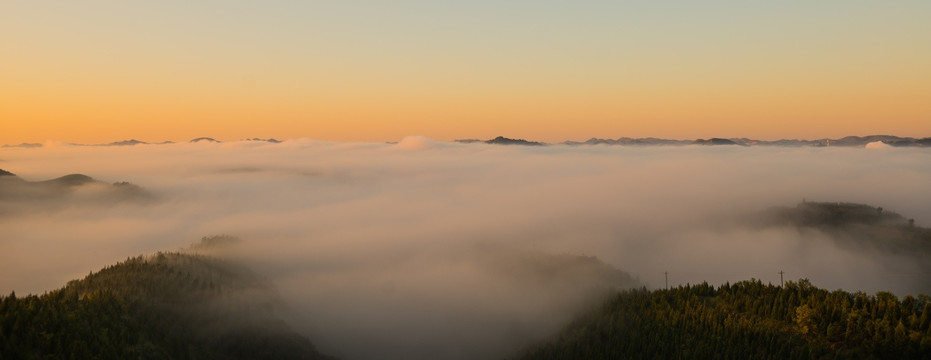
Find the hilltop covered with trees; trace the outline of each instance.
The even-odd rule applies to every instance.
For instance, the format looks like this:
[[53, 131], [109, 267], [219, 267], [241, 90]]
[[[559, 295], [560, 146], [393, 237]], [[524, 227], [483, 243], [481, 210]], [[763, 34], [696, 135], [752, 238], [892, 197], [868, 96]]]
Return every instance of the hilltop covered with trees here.
[[0, 358], [21, 359], [323, 359], [310, 342], [290, 329], [277, 315], [280, 305], [274, 293], [261, 278], [244, 268], [214, 257], [177, 253], [159, 253], [154, 256], [133, 258], [71, 282], [64, 288], [38, 296], [17, 297], [15, 293], [0, 298]]
[[762, 284], [758, 279], [715, 287], [706, 283], [663, 290], [649, 291], [645, 289], [623, 291], [598, 308], [576, 319], [559, 334], [546, 342], [527, 349], [519, 359], [749, 359], [822, 359], [845, 358], [931, 359], [931, 298], [924, 295], [899, 299], [891, 293], [881, 292], [874, 295], [819, 289], [806, 280], [787, 282], [784, 287]]

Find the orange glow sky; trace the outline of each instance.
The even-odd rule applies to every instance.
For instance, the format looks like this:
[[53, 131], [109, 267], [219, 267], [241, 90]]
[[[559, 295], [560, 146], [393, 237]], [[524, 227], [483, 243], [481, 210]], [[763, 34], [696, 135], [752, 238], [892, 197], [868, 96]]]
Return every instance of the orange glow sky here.
[[401, 0], [396, 2], [342, 1], [337, 3], [216, 1], [111, 2], [6, 1], [0, 7], [0, 144], [55, 141], [98, 143], [134, 138], [147, 141], [183, 141], [204, 135], [227, 141], [249, 137], [308, 138], [342, 141], [392, 141], [411, 134], [442, 140], [504, 136], [550, 141], [649, 136], [686, 139], [714, 137], [816, 138], [874, 134], [926, 137], [931, 134], [931, 2], [791, 1], [770, 2], [615, 1], [502, 1], [446, 2]]

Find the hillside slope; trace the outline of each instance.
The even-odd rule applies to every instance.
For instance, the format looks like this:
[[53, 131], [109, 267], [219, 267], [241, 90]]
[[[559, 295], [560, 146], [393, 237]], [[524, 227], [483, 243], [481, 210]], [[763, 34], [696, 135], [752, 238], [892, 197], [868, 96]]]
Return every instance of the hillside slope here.
[[916, 298], [908, 296], [901, 300], [889, 293], [880, 292], [874, 296], [864, 294], [818, 289], [803, 279], [797, 283], [789, 282], [783, 287], [763, 284], [759, 281], [748, 281], [716, 287], [704, 284], [652, 291], [644, 289], [621, 292], [601, 307], [578, 318], [551, 340], [528, 349], [517, 358], [523, 359], [780, 359], [884, 358], [891, 359], [931, 359], [931, 298], [923, 295]]
[[64, 288], [39, 296], [16, 297], [16, 293], [0, 298], [0, 353], [2, 358], [31, 359], [93, 359], [322, 359], [326, 357], [318, 353], [309, 341], [291, 330], [276, 314], [280, 306], [274, 293], [263, 280], [248, 270], [217, 258], [179, 253], [159, 253], [155, 256], [133, 258], [71, 282]]

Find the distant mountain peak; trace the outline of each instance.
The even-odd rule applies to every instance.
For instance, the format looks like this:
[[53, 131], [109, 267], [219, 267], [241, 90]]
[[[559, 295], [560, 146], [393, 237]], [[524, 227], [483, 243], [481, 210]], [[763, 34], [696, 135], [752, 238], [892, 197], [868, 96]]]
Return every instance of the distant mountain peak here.
[[24, 142], [17, 145], [4, 145], [0, 146], [0, 147], [7, 148], [11, 148], [15, 147], [22, 148], [35, 148], [42, 147], [43, 145], [39, 143], [26, 143]]
[[645, 138], [637, 138], [623, 137], [616, 139], [603, 139], [594, 137], [584, 142], [567, 141], [563, 144], [570, 145], [621, 145], [628, 146], [633, 145], [633, 146], [656, 145], [685, 145], [693, 143], [689, 140], [677, 140], [663, 139], [651, 137]]
[[249, 139], [245, 139], [245, 141], [262, 141], [272, 143], [280, 143], [283, 141], [272, 138], [264, 139], [260, 138], [253, 138]]
[[583, 142], [573, 141], [566, 141], [562, 144], [571, 145], [621, 145], [625, 146], [654, 145], [687, 145], [691, 144], [704, 145], [730, 145], [753, 146], [779, 146], [798, 147], [803, 146], [826, 147], [832, 146], [843, 147], [865, 147], [868, 143], [880, 142], [895, 147], [931, 147], [931, 137], [920, 138], [904, 137], [889, 135], [869, 135], [865, 136], [848, 136], [836, 139], [825, 138], [813, 140], [798, 139], [760, 140], [743, 137], [739, 138], [716, 138], [689, 140], [680, 140], [656, 138], [635, 138], [623, 137], [616, 139], [605, 139], [593, 137]]
[[521, 145], [538, 146], [545, 145], [544, 143], [533, 141], [528, 141], [524, 139], [515, 139], [507, 138], [503, 136], [499, 136], [493, 139], [484, 142], [488, 144], [509, 145]]
[[16, 176], [15, 174], [2, 169], [0, 169], [0, 176]]
[[146, 142], [134, 139], [128, 139], [130, 140], [126, 140], [114, 142], [112, 142], [105, 145], [114, 146], [132, 146], [142, 144], [149, 144]]
[[[797, 139], [762, 140], [743, 137], [736, 137], [726, 138], [714, 137], [706, 139], [671, 139], [652, 137], [639, 138], [621, 137], [615, 139], [592, 137], [585, 141], [568, 140], [560, 143], [566, 145], [611, 145], [632, 146], [655, 145], [671, 146], [686, 145], [726, 145], [759, 146], [810, 147], [864, 147], [870, 143], [881, 143], [895, 147], [931, 147], [931, 137], [903, 137], [892, 135], [867, 135], [863, 136], [846, 136], [837, 138]], [[500, 145], [528, 145], [535, 146], [548, 145], [547, 143], [503, 136], [498, 136], [489, 140], [482, 140], [474, 138], [457, 139], [453, 142], [466, 144], [473, 143], [482, 143]], [[132, 138], [131, 139], [107, 143], [93, 144], [69, 143], [76, 146], [126, 146], [172, 144], [172, 141], [154, 142], [148, 142]], [[44, 146], [38, 143], [23, 143], [16, 145], [0, 145], [0, 148], [36, 148]], [[261, 138], [255, 137], [242, 139], [239, 141], [257, 141], [277, 144], [284, 141], [273, 138]], [[218, 143], [224, 142], [210, 137], [199, 137], [187, 141], [191, 143], [205, 142]]]
[[55, 183], [60, 185], [69, 186], [76, 186], [96, 181], [92, 177], [82, 174], [69, 174], [61, 177], [50, 180], [44, 181], [47, 183]]
[[705, 145], [741, 145], [734, 141], [734, 140], [722, 138], [711, 138], [706, 140], [704, 139], [699, 139], [695, 140], [694, 144]]
[[219, 143], [222, 141], [219, 141], [213, 138], [209, 137], [199, 137], [189, 141], [190, 143], [205, 142]]

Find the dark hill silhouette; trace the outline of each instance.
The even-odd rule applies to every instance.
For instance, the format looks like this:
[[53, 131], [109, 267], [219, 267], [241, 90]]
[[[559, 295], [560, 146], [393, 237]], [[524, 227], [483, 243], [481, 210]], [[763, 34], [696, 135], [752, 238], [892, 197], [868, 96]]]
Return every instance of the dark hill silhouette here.
[[44, 146], [40, 143], [24, 143], [26, 142], [15, 145], [7, 145], [7, 144], [0, 146], [0, 147], [7, 148], [36, 148]]
[[250, 139], [244, 139], [244, 141], [257, 141], [273, 143], [277, 144], [283, 142], [274, 138], [263, 139], [261, 138], [252, 138]]
[[770, 224], [788, 224], [796, 226], [803, 226], [823, 228], [836, 228], [853, 225], [871, 225], [893, 227], [909, 225], [909, 221], [899, 214], [882, 208], [864, 204], [837, 202], [816, 202], [804, 201], [795, 207], [778, 207], [770, 209], [764, 213], [764, 218], [759, 220]]
[[717, 138], [711, 138], [706, 140], [704, 139], [698, 139], [694, 141], [694, 144], [703, 145], [738, 145], [738, 143], [734, 141], [729, 139]]
[[687, 140], [678, 140], [655, 138], [634, 138], [624, 137], [616, 139], [608, 139], [592, 138], [584, 142], [570, 141], [563, 142], [568, 145], [624, 145], [628, 146], [651, 145], [687, 145], [691, 144], [712, 145], [732, 145], [757, 146], [785, 146], [789, 147], [812, 146], [820, 146], [862, 147], [871, 142], [880, 141], [896, 147], [924, 147], [931, 146], [931, 138], [916, 139], [909, 137], [901, 137], [889, 135], [870, 135], [866, 136], [849, 136], [837, 139], [819, 139], [813, 140], [783, 139], [771, 141], [746, 138], [718, 138]]
[[840, 244], [849, 246], [853, 245], [899, 253], [926, 256], [931, 266], [931, 229], [925, 228], [915, 225], [914, 219], [908, 219], [897, 213], [885, 209], [864, 204], [837, 202], [816, 202], [804, 201], [795, 207], [774, 207], [760, 213], [748, 216], [746, 222], [756, 227], [783, 226], [817, 229], [833, 236]]
[[113, 142], [103, 145], [110, 146], [131, 146], [143, 144], [148, 144], [147, 142], [134, 139], [129, 139], [131, 140], [126, 140]]
[[[793, 227], [801, 231], [816, 231], [825, 235], [839, 247], [868, 256], [894, 256], [900, 265], [908, 265], [923, 273], [931, 273], [931, 229], [917, 226], [914, 221], [894, 212], [878, 207], [862, 204], [835, 202], [803, 202], [794, 207], [777, 207], [745, 217], [745, 223], [757, 228], [778, 227]], [[908, 287], [917, 292], [931, 293], [931, 283], [924, 278], [902, 277], [902, 282], [908, 281]]]
[[541, 146], [546, 145], [545, 143], [533, 141], [529, 141], [524, 139], [514, 139], [501, 136], [489, 140], [469, 139], [458, 139], [453, 141], [455, 142], [467, 144], [476, 143], [482, 143], [498, 145], [514, 145], [537, 146]]
[[890, 144], [895, 143], [904, 145], [912, 143], [916, 140], [912, 138], [905, 138], [889, 135], [870, 135], [866, 136], [849, 136], [830, 141], [832, 146], [863, 146], [869, 143], [878, 141]]
[[0, 169], [0, 176], [14, 176], [16, 175], [12, 173], [2, 169]]
[[74, 205], [93, 206], [109, 206], [121, 203], [148, 203], [155, 200], [155, 196], [141, 187], [128, 182], [107, 183], [82, 174], [72, 174], [49, 180], [41, 181], [27, 181], [11, 173], [4, 171], [4, 175], [0, 177], [0, 216], [5, 214], [52, 210]]
[[213, 138], [207, 137], [198, 137], [200, 138], [196, 138], [189, 141], [190, 143], [205, 142], [219, 143], [222, 141], [219, 141]]
[[484, 142], [488, 144], [505, 145], [519, 145], [536, 146], [540, 146], [545, 145], [544, 143], [532, 141], [528, 141], [523, 139], [514, 139], [508, 138], [501, 136], [499, 136], [493, 139]]
[[[847, 136], [839, 138], [762, 140], [743, 137], [699, 139], [690, 140], [657, 138], [653, 137], [639, 138], [622, 137], [615, 139], [607, 139], [594, 137], [583, 142], [568, 140], [562, 143], [568, 145], [619, 145], [630, 146], [653, 145], [688, 145], [692, 144], [715, 145], [774, 146], [783, 146], [794, 147], [809, 146], [862, 147], [869, 143], [878, 141], [896, 147], [931, 147], [931, 137], [918, 138], [889, 135], [868, 135], [864, 136]], [[491, 140], [468, 139], [456, 139], [455, 142], [464, 143], [475, 143], [482, 142], [491, 144], [514, 145], [547, 145], [547, 143], [499, 136]], [[101, 144], [70, 144], [80, 146], [129, 146], [147, 144], [172, 144], [172, 141], [167, 141], [152, 143], [134, 139], [124, 140]], [[4, 145], [0, 147], [7, 148], [17, 147], [24, 148], [43, 147], [38, 143], [22, 143], [18, 145]], [[274, 143], [282, 143], [281, 139], [265, 138], [245, 138], [241, 141], [260, 141]], [[223, 142], [209, 137], [201, 137], [189, 140], [189, 142]]]
[[116, 141], [107, 143], [93, 144], [69, 143], [69, 145], [78, 146], [91, 146], [110, 147], [114, 146], [118, 147], [123, 146], [148, 145], [158, 145], [173, 144], [173, 141], [152, 142], [148, 142], [135, 139], [130, 139], [128, 140]]
[[95, 182], [95, 180], [89, 176], [81, 174], [70, 174], [58, 178], [44, 181], [39, 183], [43, 184], [47, 184], [53, 186], [63, 186], [70, 187], [83, 185], [89, 183]]
[[608, 139], [592, 138], [584, 142], [565, 141], [564, 144], [569, 145], [637, 145], [635, 146], [644, 145], [684, 145], [689, 144], [693, 141], [683, 140], [674, 140], [655, 138], [651, 137], [645, 138], [635, 138], [623, 137], [616, 139]]
[[[514, 249], [486, 244], [475, 245], [474, 250], [482, 265], [495, 273], [510, 277], [522, 283], [572, 283], [588, 288], [583, 291], [599, 292], [604, 291], [616, 291], [644, 286], [641, 282], [629, 274], [603, 262], [596, 257], [592, 256], [561, 254], [551, 254], [519, 251]], [[583, 279], [587, 282], [584, 286], [580, 283]]]

